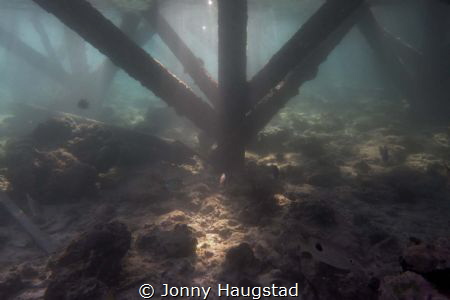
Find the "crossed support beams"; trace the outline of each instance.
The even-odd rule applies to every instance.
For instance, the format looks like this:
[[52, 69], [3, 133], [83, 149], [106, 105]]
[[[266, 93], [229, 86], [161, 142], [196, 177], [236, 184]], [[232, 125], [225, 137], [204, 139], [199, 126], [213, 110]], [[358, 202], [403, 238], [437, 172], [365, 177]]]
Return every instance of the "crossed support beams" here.
[[197, 96], [181, 81], [167, 70], [158, 62], [103, 16], [87, 2], [83, 0], [75, 1], [45, 0], [32, 0], [38, 5], [55, 16], [67, 26], [76, 32], [88, 42], [108, 57], [115, 64], [120, 67], [132, 77], [139, 81], [142, 85], [153, 91], [153, 93], [175, 109], [179, 114], [184, 115], [200, 128], [213, 136], [217, 134], [216, 112], [206, 103]]
[[[158, 11], [158, 5], [154, 4], [149, 10], [138, 15], [133, 13], [126, 13], [123, 17], [120, 29], [134, 40], [139, 45], [144, 45], [153, 35], [157, 33], [163, 41], [177, 58], [183, 66], [185, 70], [208, 99], [211, 104], [217, 106], [219, 102], [218, 89], [218, 85], [205, 69], [201, 62], [178, 35], [167, 21]], [[100, 69], [105, 71], [103, 78], [102, 89], [105, 93], [107, 88], [112, 80], [118, 68], [107, 59]], [[151, 28], [144, 26], [142, 30], [137, 30], [142, 17]], [[99, 95], [100, 101], [104, 98], [104, 92], [103, 95]]]
[[53, 14], [107, 56], [115, 63], [177, 110], [218, 141], [217, 158], [233, 168], [231, 162], [242, 164], [246, 143], [259, 132], [290, 99], [295, 96], [303, 83], [315, 77], [318, 67], [352, 27], [357, 23], [375, 51], [391, 70], [393, 79], [407, 94], [413, 103], [420, 100], [412, 82], [416, 82], [417, 71], [406, 70], [404, 61], [420, 62], [423, 55], [402, 42], [387, 32], [378, 24], [369, 7], [361, 0], [328, 1], [315, 13], [250, 82], [246, 81], [246, 50], [247, 2], [240, 0], [219, 0], [219, 84], [214, 82], [195, 56], [162, 16], [156, 10], [144, 17], [166, 43], [213, 105], [214, 108], [195, 95], [186, 85], [175, 77], [85, 1], [65, 2], [54, 0], [32, 0]]
[[239, 0], [219, 0], [219, 80], [218, 89], [199, 63], [197, 59], [161, 16], [149, 19], [163, 39], [182, 63], [187, 71], [214, 105], [214, 109], [194, 94], [188, 87], [169, 72], [97, 11], [87, 1], [33, 0], [37, 4], [54, 15], [108, 57], [116, 64], [170, 105], [219, 142], [219, 159], [232, 168], [243, 163], [246, 140], [257, 133], [284, 105], [296, 93], [303, 82], [315, 77], [318, 65], [322, 62], [344, 35], [347, 30], [341, 30], [341, 37], [331, 42], [324, 43], [359, 7], [364, 0], [327, 1], [314, 15], [254, 78], [248, 83], [246, 79], [246, 55], [247, 1]]
[[[299, 64], [286, 76], [261, 99], [246, 116], [239, 133], [235, 133], [225, 144], [230, 145], [240, 143], [245, 145], [264, 128], [277, 113], [294, 97], [298, 95], [300, 86], [307, 81], [313, 79], [316, 75], [320, 64], [325, 61], [328, 56], [347, 34], [361, 16], [361, 11], [360, 6], [354, 6], [348, 17], [337, 22], [335, 30], [328, 32], [324, 32], [318, 37], [313, 34], [314, 27], [309, 27], [308, 31], [303, 28], [299, 29], [307, 36], [316, 37], [319, 41], [314, 49], [308, 52], [299, 60]], [[327, 20], [321, 19], [324, 23]], [[360, 5], [364, 1], [359, 1]], [[315, 18], [323, 17], [319, 15]], [[283, 49], [279, 51], [287, 51]]]
[[[244, 110], [245, 117], [241, 120], [234, 120], [240, 126], [224, 139], [220, 140], [218, 148], [215, 154], [217, 159], [223, 159], [222, 152], [229, 152], [230, 147], [245, 147], [248, 142], [285, 106], [288, 101], [298, 94], [298, 90], [304, 82], [312, 79], [316, 76], [318, 67], [328, 56], [336, 46], [354, 25], [357, 19], [356, 13], [364, 0], [348, 0], [346, 1], [330, 1], [324, 4], [271, 59], [267, 65], [250, 81], [242, 93], [246, 96], [244, 101], [240, 100], [240, 109]], [[220, 11], [221, 7], [219, 4], [219, 42], [220, 40], [220, 27], [226, 25], [220, 22]], [[219, 68], [220, 66], [220, 54], [219, 56]]]

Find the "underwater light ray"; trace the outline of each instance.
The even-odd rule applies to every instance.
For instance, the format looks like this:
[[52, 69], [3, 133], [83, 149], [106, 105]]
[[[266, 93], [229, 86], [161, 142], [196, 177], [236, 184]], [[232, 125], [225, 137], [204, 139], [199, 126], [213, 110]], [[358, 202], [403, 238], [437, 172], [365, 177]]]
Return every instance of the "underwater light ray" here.
[[183, 66], [185, 70], [194, 81], [194, 82], [206, 96], [214, 106], [218, 104], [218, 83], [209, 75], [202, 62], [199, 58], [197, 58], [191, 50], [163, 16], [158, 12], [156, 6], [149, 11], [143, 14], [143, 16], [148, 23], [152, 25], [163, 41]]

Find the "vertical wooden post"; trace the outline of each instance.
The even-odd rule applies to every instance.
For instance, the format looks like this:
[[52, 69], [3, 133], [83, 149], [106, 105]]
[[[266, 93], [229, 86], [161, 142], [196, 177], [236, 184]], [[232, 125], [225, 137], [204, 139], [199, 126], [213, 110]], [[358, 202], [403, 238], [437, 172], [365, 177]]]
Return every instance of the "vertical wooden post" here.
[[[230, 136], [239, 131], [244, 119], [246, 111], [250, 108], [247, 95], [247, 80], [246, 76], [247, 60], [246, 52], [247, 38], [247, 22], [248, 18], [247, 5], [247, 0], [218, 0], [218, 20], [219, 26], [218, 30], [219, 38], [219, 70], [218, 74], [219, 84], [219, 94], [220, 102], [219, 106], [222, 128], [218, 143], [225, 145], [224, 141], [230, 138]], [[219, 167], [226, 171], [237, 169], [244, 165], [245, 155], [245, 147], [244, 143], [237, 143], [219, 150], [220, 155], [217, 158]]]

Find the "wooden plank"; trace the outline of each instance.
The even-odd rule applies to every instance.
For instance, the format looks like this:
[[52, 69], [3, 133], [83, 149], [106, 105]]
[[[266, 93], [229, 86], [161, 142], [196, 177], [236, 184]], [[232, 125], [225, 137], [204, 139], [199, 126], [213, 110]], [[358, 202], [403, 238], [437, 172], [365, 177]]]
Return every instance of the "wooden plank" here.
[[56, 250], [55, 246], [48, 235], [39, 229], [28, 217], [8, 196], [4, 191], [0, 191], [0, 203], [6, 210], [19, 224], [33, 239], [38, 247], [40, 248], [48, 254], [53, 254]]

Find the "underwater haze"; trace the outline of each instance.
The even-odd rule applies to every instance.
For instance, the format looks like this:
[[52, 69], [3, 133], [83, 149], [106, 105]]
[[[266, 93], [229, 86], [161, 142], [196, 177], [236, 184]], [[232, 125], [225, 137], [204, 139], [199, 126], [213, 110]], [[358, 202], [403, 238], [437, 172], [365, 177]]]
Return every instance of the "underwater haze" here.
[[119, 300], [148, 298], [153, 288], [154, 298], [209, 299], [267, 299], [354, 300], [450, 299], [450, 61], [450, 3], [442, 0], [77, 0], [0, 0], [0, 300]]

